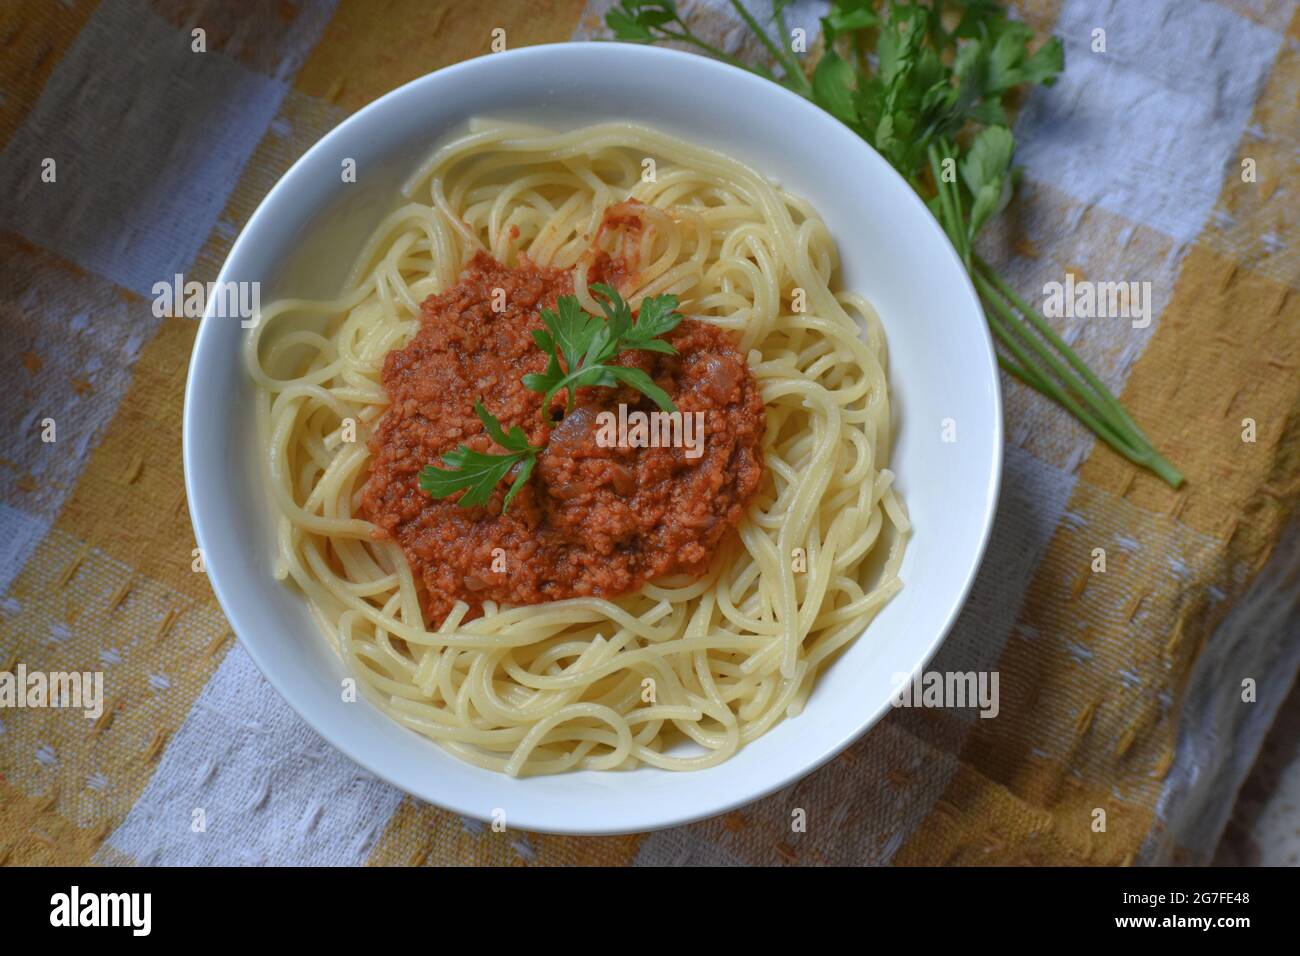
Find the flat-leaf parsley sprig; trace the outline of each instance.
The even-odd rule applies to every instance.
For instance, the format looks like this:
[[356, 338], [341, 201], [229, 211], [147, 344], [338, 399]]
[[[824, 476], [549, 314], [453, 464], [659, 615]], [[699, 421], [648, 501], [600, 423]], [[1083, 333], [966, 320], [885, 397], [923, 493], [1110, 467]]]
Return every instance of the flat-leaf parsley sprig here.
[[463, 444], [442, 456], [443, 468], [427, 464], [419, 474], [419, 487], [436, 499], [445, 498], [461, 490], [466, 491], [457, 504], [464, 507], [487, 504], [496, 485], [514, 469], [515, 477], [503, 501], [502, 512], [508, 510], [510, 502], [527, 481], [535, 466], [537, 454], [542, 448], [530, 444], [521, 428], [515, 426], [505, 433], [499, 421], [476, 399], [474, 409], [488, 435], [499, 445], [507, 450], [507, 454], [495, 455], [474, 451]]
[[543, 393], [541, 416], [546, 421], [552, 398], [561, 390], [567, 390], [566, 414], [574, 409], [576, 388], [586, 386], [616, 387], [621, 384], [628, 385], [650, 398], [664, 411], [676, 412], [672, 399], [642, 370], [610, 363], [624, 351], [637, 350], [676, 354], [676, 349], [659, 337], [677, 328], [683, 317], [675, 311], [679, 300], [671, 293], [643, 299], [637, 321], [633, 323], [630, 307], [611, 286], [596, 283], [590, 287], [605, 315], [604, 320], [583, 310], [575, 296], [563, 296], [558, 299], [556, 310], [543, 310], [538, 314], [546, 329], [532, 332], [535, 343], [549, 356], [546, 372], [524, 375], [523, 384], [531, 390]]
[[[546, 372], [524, 375], [523, 384], [530, 390], [543, 393], [541, 416], [550, 425], [547, 410], [558, 391], [567, 390], [566, 414], [574, 409], [576, 388], [587, 386], [615, 387], [626, 384], [646, 395], [665, 411], [677, 411], [669, 396], [642, 370], [609, 363], [624, 351], [637, 350], [676, 355], [676, 350], [660, 337], [675, 329], [682, 320], [676, 296], [668, 294], [645, 298], [634, 323], [630, 306], [613, 287], [597, 283], [590, 287], [604, 313], [604, 319], [583, 310], [576, 296], [560, 296], [555, 310], [543, 310], [538, 314], [546, 329], [533, 331], [534, 342], [549, 356]], [[496, 418], [476, 399], [473, 407], [490, 438], [507, 451], [503, 454], [489, 454], [472, 450], [463, 444], [442, 456], [442, 466], [427, 464], [418, 475], [419, 487], [437, 500], [465, 491], [457, 503], [462, 507], [487, 505], [497, 484], [513, 472], [514, 478], [501, 506], [503, 514], [533, 472], [541, 446], [533, 446], [518, 425], [506, 432]]]
[[822, 24], [826, 47], [809, 81], [792, 56], [782, 15], [791, 0], [772, 0], [772, 37], [738, 0], [730, 0], [740, 18], [781, 64], [780, 76], [764, 66], [744, 63], [697, 37], [680, 15], [674, 0], [621, 0], [605, 17], [616, 39], [640, 43], [683, 42], [789, 88], [835, 116], [883, 155], [925, 199], [958, 251], [984, 303], [987, 320], [1001, 347], [998, 362], [1011, 374], [1065, 408], [1117, 452], [1177, 488], [1184, 479], [1176, 467], [1162, 456], [1103, 382], [1033, 307], [973, 251], [976, 234], [1009, 202], [1018, 172], [1011, 166], [1014, 144], [1006, 109], [1007, 97], [1023, 85], [1051, 85], [1065, 66], [1061, 42], [1053, 37], [1031, 52], [1033, 32], [1026, 24], [1009, 18], [998, 0], [834, 0]]

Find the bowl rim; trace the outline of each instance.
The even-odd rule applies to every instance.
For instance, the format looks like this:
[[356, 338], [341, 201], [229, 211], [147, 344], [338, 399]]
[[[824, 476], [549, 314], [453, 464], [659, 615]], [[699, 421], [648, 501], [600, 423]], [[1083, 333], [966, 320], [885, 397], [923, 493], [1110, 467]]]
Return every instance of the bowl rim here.
[[[864, 140], [814, 104], [777, 83], [712, 58], [676, 49], [610, 41], [570, 41], [511, 49], [450, 64], [398, 86], [350, 114], [313, 143], [286, 170], [261, 199], [228, 251], [215, 281], [222, 284], [262, 220], [293, 188], [294, 175], [317, 154], [328, 152], [332, 143], [346, 140], [354, 128], [399, 99], [453, 75], [495, 68], [494, 63], [564, 55], [582, 55], [593, 48], [619, 48], [628, 56], [649, 58], [665, 69], [678, 64], [729, 75], [728, 80], [751, 85], [755, 96], [772, 97], [838, 128], [856, 147], [875, 155], [906, 192], [915, 209], [940, 236], [942, 247], [958, 268], [964, 290], [980, 320], [978, 337], [983, 347], [972, 362], [980, 378], [989, 380], [993, 414], [989, 429], [992, 446], [977, 548], [971, 553], [941, 627], [919, 651], [911, 673], [923, 672], [945, 641], [967, 601], [988, 548], [1000, 494], [1004, 463], [1003, 400], [994, 344], [975, 287], [951, 242], [922, 200], [900, 174]], [[862, 718], [838, 740], [739, 796], [720, 797], [689, 812], [661, 811], [656, 818], [631, 825], [580, 824], [570, 825], [525, 820], [527, 813], [512, 813], [511, 828], [563, 835], [611, 835], [650, 832], [711, 818], [757, 801], [813, 773], [866, 734], [891, 709], [888, 698], [871, 710], [864, 706]], [[273, 689], [310, 728], [343, 755], [398, 790], [466, 817], [486, 821], [481, 808], [459, 801], [455, 792], [434, 794], [399, 780], [381, 761], [323, 726], [284, 674], [269, 666], [256, 640], [244, 636], [255, 631], [241, 611], [217, 564], [205, 564], [209, 585], [235, 636]], [[195, 436], [196, 371], [221, 321], [205, 310], [192, 348], [184, 391], [182, 447], [187, 503], [197, 546], [207, 555], [203, 496], [204, 482], [194, 460], [201, 439]], [[220, 515], [209, 515], [207, 521], [220, 520]], [[709, 773], [709, 767], [689, 774]], [[526, 785], [528, 778], [510, 782]]]

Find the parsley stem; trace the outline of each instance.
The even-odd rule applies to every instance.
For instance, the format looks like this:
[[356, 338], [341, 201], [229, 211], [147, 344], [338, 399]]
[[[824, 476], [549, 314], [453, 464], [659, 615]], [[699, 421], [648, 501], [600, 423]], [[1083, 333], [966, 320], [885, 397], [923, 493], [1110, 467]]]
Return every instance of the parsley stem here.
[[942, 164], [937, 146], [932, 142], [927, 149], [932, 175], [941, 210], [941, 223], [969, 272], [970, 266], [970, 256], [964, 222], [961, 212], [961, 201], [952, 184], [945, 181], [942, 174]]
[[[1034, 365], [1032, 358], [1016, 335], [1017, 321], [1000, 300], [989, 299], [993, 309], [987, 313], [991, 329], [1008, 350], [1012, 352], [1020, 366], [1016, 366], [999, 356], [1000, 363], [1017, 373], [1027, 384], [1056, 401], [1122, 455], [1141, 464], [1135, 457], [1138, 453], [1114, 431], [1108, 423], [1080, 404], [1054, 380]], [[983, 284], [987, 289], [987, 282], [978, 276], [976, 285]]]
[[785, 84], [805, 97], [811, 95], [811, 85], [800, 67], [784, 49], [775, 44], [764, 29], [754, 18], [740, 0], [731, 0], [731, 4], [738, 14], [759, 40], [783, 68]]
[[[1089, 388], [1079, 381], [1013, 311], [1007, 300], [1028, 317], [1039, 319], [1033, 326], [1041, 332], [1044, 325], [1050, 332], [1049, 339], [1075, 368], [1088, 368], [1044, 321], [1021, 303], [1016, 303], [1014, 293], [1003, 300], [1001, 291], [1010, 289], [983, 261], [977, 259], [978, 267], [972, 271], [972, 278], [985, 301], [991, 308], [986, 311], [992, 330], [1019, 362], [1015, 366], [1001, 359], [1003, 365], [1032, 387], [1058, 402], [1125, 458], [1152, 471], [1175, 489], [1183, 482], [1183, 475], [1158, 452], [1125, 412], [1116, 415], [1117, 400], [1089, 369], [1083, 374]], [[1028, 344], [1065, 386], [1086, 403], [1086, 409], [1042, 368], [1036, 366], [1024, 343]]]
[[1013, 363], [999, 356], [1002, 365], [1028, 385], [1057, 402], [1123, 456], [1155, 473], [1175, 489], [1183, 482], [1183, 475], [1158, 451], [1103, 382], [1045, 320], [981, 258], [973, 254], [962, 210], [962, 196], [956, 184], [944, 181], [941, 155], [950, 149], [947, 142], [930, 143], [926, 149], [939, 207], [939, 219], [986, 304], [986, 317], [995, 334], [1019, 361]]
[[752, 66], [705, 41], [683, 24], [682, 32], [668, 30], [662, 26], [657, 29], [665, 37], [673, 40], [690, 44], [731, 65], [760, 76], [772, 82], [777, 82], [771, 72], [762, 66]]
[[789, 36], [784, 17], [784, 8], [782, 3], [772, 3], [773, 11], [773, 20], [776, 25], [778, 36], [783, 37], [783, 43], [785, 37]]
[[997, 274], [987, 262], [976, 255], [974, 264], [1014, 306], [1024, 314], [1035, 327], [1070, 363], [1103, 399], [1107, 405], [1126, 426], [1126, 430], [1135, 441], [1150, 444], [1149, 440], [1129, 415], [1124, 407], [1105, 385], [1063, 340], [1047, 322]]
[[[956, 224], [956, 230], [961, 238], [961, 249], [968, 271], [971, 267], [971, 258], [972, 252], [971, 245], [972, 237], [967, 229], [962, 209], [962, 204], [959, 186], [955, 180], [947, 184], [954, 209]], [[953, 160], [955, 170], [956, 166], [955, 151], [946, 139], [942, 141], [941, 150], [945, 157]]]

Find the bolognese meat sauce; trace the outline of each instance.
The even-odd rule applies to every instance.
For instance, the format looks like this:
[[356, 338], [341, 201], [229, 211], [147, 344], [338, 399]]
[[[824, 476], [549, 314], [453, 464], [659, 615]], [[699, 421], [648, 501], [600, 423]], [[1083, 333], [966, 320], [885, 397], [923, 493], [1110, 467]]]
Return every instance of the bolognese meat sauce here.
[[[381, 377], [391, 403], [372, 436], [370, 474], [362, 496], [362, 513], [402, 548], [422, 589], [428, 619], [439, 623], [460, 599], [478, 616], [484, 602], [531, 604], [579, 596], [615, 597], [635, 590], [648, 580], [671, 573], [703, 574], [724, 536], [739, 523], [761, 480], [765, 415], [759, 386], [730, 334], [714, 325], [685, 318], [666, 338], [679, 353], [625, 352], [616, 361], [643, 369], [671, 396], [682, 416], [703, 412], [702, 455], [681, 447], [604, 447], [595, 439], [601, 411], [658, 410], [644, 395], [630, 388], [578, 388], [575, 408], [552, 426], [540, 418], [542, 395], [523, 387], [523, 375], [543, 372], [548, 359], [530, 335], [543, 326], [537, 314], [573, 292], [572, 273], [521, 263], [510, 269], [481, 251], [468, 264], [456, 286], [423, 302], [420, 330], [406, 346], [388, 353]], [[418, 487], [419, 471], [459, 445], [492, 455], [505, 452], [486, 434], [472, 407], [475, 397], [508, 429], [519, 425], [532, 444], [542, 446], [534, 473], [502, 514], [502, 501], [511, 481], [502, 481], [486, 506], [461, 508], [458, 494], [438, 501]], [[617, 281], [621, 266], [602, 254], [591, 269], [591, 281]], [[564, 392], [554, 400], [551, 415], [558, 417], [564, 410]]]

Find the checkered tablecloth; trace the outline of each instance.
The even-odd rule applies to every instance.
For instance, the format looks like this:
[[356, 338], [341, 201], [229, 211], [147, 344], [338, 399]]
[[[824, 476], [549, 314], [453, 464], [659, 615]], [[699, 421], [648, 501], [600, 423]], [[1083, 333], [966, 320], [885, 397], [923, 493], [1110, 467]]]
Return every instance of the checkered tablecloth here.
[[[1296, 187], [1300, 20], [1294, 0], [1023, 0], [1019, 15], [1065, 42], [1067, 73], [1023, 102], [1015, 122], [1024, 186], [981, 248], [1026, 294], [1065, 277], [1151, 281], [1155, 318], [1145, 330], [1099, 319], [1056, 322], [1189, 479], [1177, 493], [1100, 445], [1051, 404], [1006, 378], [1006, 477], [993, 540], [968, 607], [933, 668], [1000, 672], [1001, 714], [988, 721], [964, 711], [895, 711], [837, 760], [788, 789], [724, 817], [654, 834], [589, 839], [494, 831], [398, 793], [325, 745], [273, 692], [238, 645], [193, 558], [181, 467], [181, 398], [196, 322], [152, 315], [150, 287], [177, 274], [208, 282], [254, 207], [297, 155], [346, 116], [407, 79], [488, 51], [493, 27], [504, 27], [510, 47], [600, 35], [604, 0], [203, 2], [180, 0], [12, 0], [0, 6], [0, 411], [8, 439], [0, 455], [0, 669], [102, 670], [108, 707], [97, 721], [66, 710], [0, 710], [0, 861], [12, 863], [1109, 863], [1207, 860], [1239, 786], [1300, 665], [1300, 532], [1292, 516], [1300, 493], [1300, 310]], [[683, 3], [700, 29], [736, 50], [744, 35], [721, 2]], [[802, 0], [792, 16], [812, 28], [819, 4]], [[807, 809], [807, 832], [791, 833], [791, 807]], [[1096, 547], [1108, 551], [1107, 573], [1090, 571]], [[1096, 28], [1107, 31], [1106, 53], [1091, 50]], [[1242, 441], [1243, 419], [1256, 423], [1257, 441]], [[42, 441], [45, 420], [56, 422], [56, 441]]]

